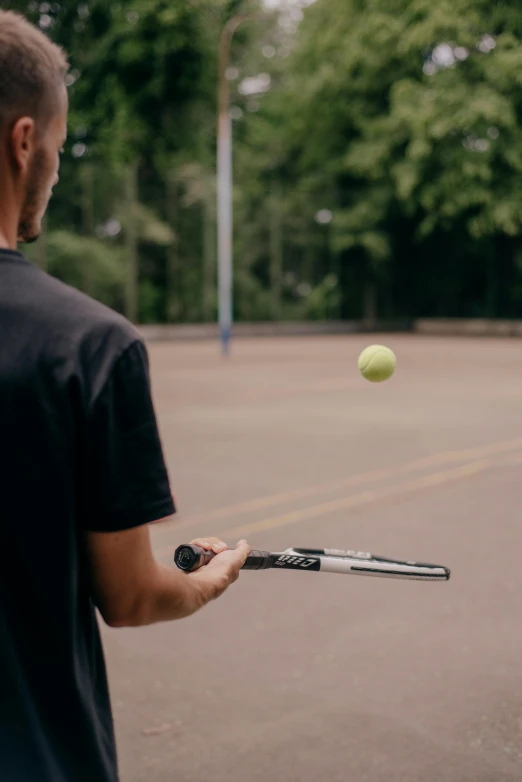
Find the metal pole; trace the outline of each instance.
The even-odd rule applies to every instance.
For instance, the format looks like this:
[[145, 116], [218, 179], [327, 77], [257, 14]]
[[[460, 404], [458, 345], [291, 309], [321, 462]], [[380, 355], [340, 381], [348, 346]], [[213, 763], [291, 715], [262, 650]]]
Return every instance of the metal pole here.
[[219, 325], [221, 345], [223, 356], [229, 353], [233, 312], [232, 295], [233, 280], [232, 253], [233, 223], [232, 218], [232, 130], [229, 110], [230, 102], [228, 83], [226, 75], [230, 56], [230, 47], [233, 34], [241, 23], [258, 15], [242, 14], [231, 18], [225, 25], [222, 31], [219, 44], [218, 83], [217, 162], [217, 226], [218, 248], [218, 299]]

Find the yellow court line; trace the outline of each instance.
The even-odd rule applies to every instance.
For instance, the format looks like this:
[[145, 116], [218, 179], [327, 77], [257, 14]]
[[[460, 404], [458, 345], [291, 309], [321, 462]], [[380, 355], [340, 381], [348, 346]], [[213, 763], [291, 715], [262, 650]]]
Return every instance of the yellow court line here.
[[427, 468], [443, 464], [482, 458], [522, 448], [522, 437], [481, 446], [455, 451], [445, 451], [427, 457], [423, 457], [407, 462], [352, 475], [345, 478], [264, 496], [201, 513], [172, 520], [173, 528], [179, 529], [198, 523], [205, 523], [229, 518], [251, 512], [337, 490], [360, 485], [410, 472], [418, 472]]
[[491, 460], [479, 460], [461, 466], [453, 470], [441, 471], [380, 489], [371, 490], [359, 493], [311, 507], [286, 513], [259, 521], [229, 529], [217, 536], [221, 538], [235, 536], [242, 536], [317, 518], [339, 510], [346, 510], [400, 496], [405, 496], [420, 490], [449, 483], [456, 480], [460, 480], [485, 471], [496, 464]]
[[[450, 470], [440, 471], [382, 488], [364, 491], [310, 507], [270, 517], [259, 521], [230, 528], [216, 535], [222, 539], [240, 537], [313, 519], [341, 510], [348, 510], [394, 498], [406, 496], [418, 491], [460, 480], [479, 474], [498, 465], [492, 458], [473, 461]], [[172, 555], [174, 545], [154, 550], [158, 557]]]
[[501, 459], [496, 462], [496, 466], [511, 466], [520, 464], [522, 461], [522, 453], [514, 453], [512, 454], [507, 454]]

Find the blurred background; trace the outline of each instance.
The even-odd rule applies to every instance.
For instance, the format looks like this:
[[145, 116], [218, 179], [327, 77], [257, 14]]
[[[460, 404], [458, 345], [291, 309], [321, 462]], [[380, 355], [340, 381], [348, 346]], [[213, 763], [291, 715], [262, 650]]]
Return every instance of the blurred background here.
[[[23, 250], [44, 269], [124, 313], [147, 333], [156, 411], [179, 514], [150, 528], [155, 555], [170, 567], [175, 546], [201, 535], [217, 535], [231, 544], [245, 535], [254, 547], [279, 551], [291, 545], [356, 549], [444, 564], [453, 570], [449, 585], [277, 573], [245, 575], [216, 605], [188, 620], [141, 629], [104, 630], [123, 782], [199, 779], [217, 782], [348, 782], [519, 782], [522, 778], [522, 722], [520, 525], [522, 444], [520, 341], [522, 320], [522, 5], [519, 0], [210, 0], [45, 0], [3, 0], [3, 6], [23, 12], [70, 53], [70, 125], [60, 178], [41, 240]], [[161, 324], [216, 324], [218, 314], [217, 104], [219, 71], [228, 87], [233, 159], [233, 319], [257, 338], [236, 340], [233, 361], [223, 362], [214, 341], [155, 340], [150, 334], [214, 334], [215, 329]], [[356, 368], [369, 334], [318, 332], [370, 331], [398, 354], [398, 373], [386, 384], [368, 384]], [[217, 68], [223, 30], [234, 31], [226, 68]], [[494, 333], [499, 339], [470, 339], [462, 333]], [[396, 333], [414, 323], [414, 334]]]
[[217, 319], [216, 268], [216, 127], [219, 38], [227, 20], [244, 13], [253, 15], [235, 31], [227, 70], [233, 138], [234, 320], [243, 321], [362, 319], [371, 322], [433, 317], [522, 317], [522, 128], [522, 7], [515, 2], [404, 0], [131, 0], [3, 1], [2, 6], [22, 12], [69, 52], [70, 132], [62, 164], [61, 181], [49, 212], [43, 240], [29, 250], [33, 259], [53, 274], [142, 323], [212, 322]]

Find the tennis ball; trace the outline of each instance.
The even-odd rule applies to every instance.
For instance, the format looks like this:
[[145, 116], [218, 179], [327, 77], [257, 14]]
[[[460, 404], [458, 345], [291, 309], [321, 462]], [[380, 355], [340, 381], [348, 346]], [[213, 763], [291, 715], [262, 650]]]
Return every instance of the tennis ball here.
[[385, 346], [379, 345], [371, 345], [362, 351], [359, 357], [358, 362], [359, 369], [364, 378], [371, 382], [381, 382], [390, 378], [393, 374], [396, 368], [396, 358], [392, 350]]

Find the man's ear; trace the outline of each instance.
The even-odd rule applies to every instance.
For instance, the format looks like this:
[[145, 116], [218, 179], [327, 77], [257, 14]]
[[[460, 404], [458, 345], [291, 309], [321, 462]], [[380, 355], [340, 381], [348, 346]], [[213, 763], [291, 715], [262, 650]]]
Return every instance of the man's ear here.
[[10, 134], [10, 148], [12, 159], [14, 164], [21, 174], [26, 174], [29, 169], [34, 150], [35, 138], [35, 121], [30, 117], [26, 116], [18, 119], [15, 123]]

